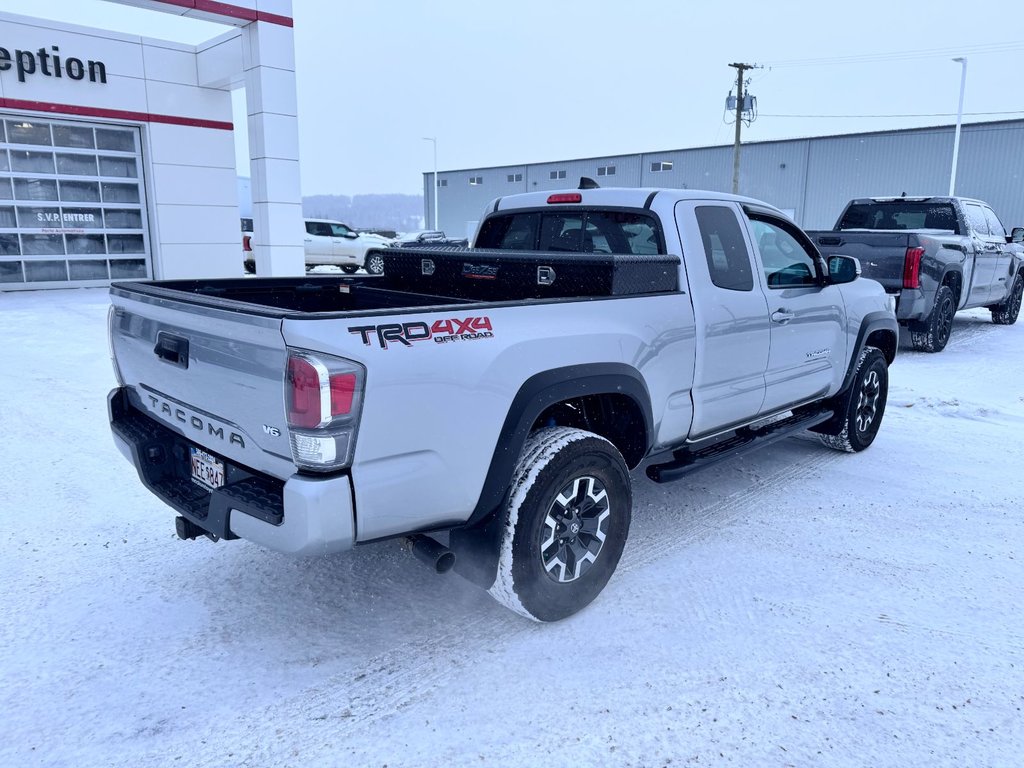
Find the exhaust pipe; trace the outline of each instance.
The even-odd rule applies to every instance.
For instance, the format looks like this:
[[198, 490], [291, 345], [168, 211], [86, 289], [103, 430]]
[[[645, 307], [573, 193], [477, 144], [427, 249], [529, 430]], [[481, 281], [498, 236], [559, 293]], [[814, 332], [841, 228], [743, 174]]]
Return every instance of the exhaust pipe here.
[[406, 538], [412, 552], [421, 562], [434, 569], [436, 573], [441, 574], [448, 572], [455, 565], [456, 557], [455, 553], [431, 537], [422, 535], [415, 535]]

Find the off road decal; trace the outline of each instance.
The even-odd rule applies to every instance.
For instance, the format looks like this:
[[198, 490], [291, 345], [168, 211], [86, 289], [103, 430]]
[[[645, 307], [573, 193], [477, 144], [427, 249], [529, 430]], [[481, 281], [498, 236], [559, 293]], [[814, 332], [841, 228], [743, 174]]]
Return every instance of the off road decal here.
[[431, 340], [439, 344], [493, 338], [494, 334], [491, 322], [488, 317], [469, 317], [438, 320], [429, 325], [422, 321], [376, 325], [349, 327], [348, 331], [353, 334], [359, 334], [364, 344], [370, 346], [375, 341], [383, 349], [388, 349], [390, 343], [397, 343], [410, 348], [416, 342]]

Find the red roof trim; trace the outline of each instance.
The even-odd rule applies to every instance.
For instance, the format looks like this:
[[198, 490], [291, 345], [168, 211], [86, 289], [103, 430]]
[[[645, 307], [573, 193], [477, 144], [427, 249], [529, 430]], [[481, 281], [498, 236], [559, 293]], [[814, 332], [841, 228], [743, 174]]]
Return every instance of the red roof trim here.
[[259, 21], [290, 27], [294, 26], [292, 18], [276, 14], [269, 13], [214, 0], [155, 0], [159, 2], [178, 7], [187, 8], [224, 17], [252, 22]]
[[140, 122], [159, 123], [233, 131], [233, 123], [229, 122], [132, 111], [16, 99], [0, 98], [0, 108], [24, 110], [53, 114], [126, 120]]

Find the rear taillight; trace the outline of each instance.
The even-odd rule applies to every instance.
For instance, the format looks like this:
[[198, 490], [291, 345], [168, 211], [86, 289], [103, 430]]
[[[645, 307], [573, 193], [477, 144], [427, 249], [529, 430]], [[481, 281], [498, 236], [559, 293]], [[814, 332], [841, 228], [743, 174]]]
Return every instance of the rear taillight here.
[[547, 199], [547, 204], [574, 203], [580, 203], [582, 200], [582, 195], [579, 193], [559, 193], [550, 195]]
[[920, 287], [920, 270], [921, 260], [926, 250], [922, 247], [913, 247], [906, 250], [903, 277], [903, 288], [915, 289]]
[[243, 250], [247, 252], [252, 252], [251, 241], [251, 235], [243, 235]]
[[341, 468], [350, 463], [354, 446], [365, 376], [363, 367], [354, 362], [322, 355], [290, 350], [285, 381], [285, 402], [293, 457], [299, 466], [312, 470], [325, 471]]

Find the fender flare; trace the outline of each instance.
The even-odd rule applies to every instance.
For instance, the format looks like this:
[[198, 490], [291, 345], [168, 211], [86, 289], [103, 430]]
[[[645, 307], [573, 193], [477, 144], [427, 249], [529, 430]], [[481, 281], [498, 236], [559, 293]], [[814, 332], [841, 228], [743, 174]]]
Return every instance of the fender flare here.
[[894, 338], [893, 355], [894, 360], [899, 341], [899, 326], [896, 320], [888, 311], [876, 311], [866, 314], [862, 320], [840, 392], [840, 394], [847, 392], [851, 385], [856, 371], [856, 367], [866, 343], [867, 338], [873, 333], [880, 330], [892, 332]]
[[519, 389], [511, 404], [498, 438], [477, 504], [465, 526], [471, 526], [481, 523], [502, 504], [513, 472], [530, 429], [545, 409], [554, 404], [576, 397], [607, 394], [620, 394], [634, 400], [643, 415], [646, 431], [645, 454], [650, 451], [655, 436], [650, 395], [643, 377], [634, 367], [619, 363], [598, 363], [564, 367], [541, 372], [527, 379]]

